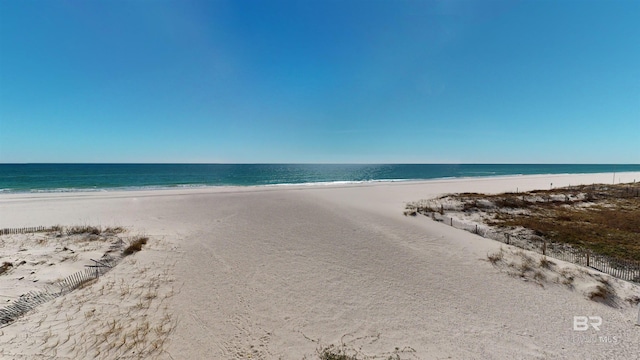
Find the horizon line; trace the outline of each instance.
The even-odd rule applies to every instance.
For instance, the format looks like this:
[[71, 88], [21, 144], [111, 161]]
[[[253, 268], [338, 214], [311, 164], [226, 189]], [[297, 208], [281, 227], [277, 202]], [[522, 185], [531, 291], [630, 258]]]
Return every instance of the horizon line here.
[[361, 162], [236, 162], [143, 162], [0, 162], [0, 165], [603, 165], [616, 166], [621, 165], [623, 166], [636, 165], [640, 166], [640, 163], [585, 163], [581, 162], [573, 163], [555, 163], [533, 162], [514, 163], [510, 162], [437, 162], [426, 162], [422, 163], [416, 162], [381, 162], [377, 163]]

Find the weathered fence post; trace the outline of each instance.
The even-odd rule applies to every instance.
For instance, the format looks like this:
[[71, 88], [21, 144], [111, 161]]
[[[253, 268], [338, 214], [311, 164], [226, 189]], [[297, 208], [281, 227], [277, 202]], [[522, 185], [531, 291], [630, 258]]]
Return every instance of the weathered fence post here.
[[590, 259], [589, 252], [587, 252], [586, 255], [586, 264], [587, 262], [586, 266], [589, 267], [590, 265]]
[[547, 256], [546, 255], [546, 240], [547, 239], [543, 240], [543, 246], [542, 251], [543, 255]]
[[478, 226], [476, 223], [475, 228], [475, 234], [478, 234]]
[[453, 218], [450, 218], [450, 226], [454, 227], [453, 226]]

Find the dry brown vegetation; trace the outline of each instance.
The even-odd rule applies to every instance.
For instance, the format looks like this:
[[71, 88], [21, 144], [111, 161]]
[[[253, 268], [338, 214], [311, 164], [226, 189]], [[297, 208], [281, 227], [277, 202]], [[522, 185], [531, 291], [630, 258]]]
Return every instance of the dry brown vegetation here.
[[127, 256], [142, 250], [142, 246], [148, 243], [148, 237], [142, 236], [137, 238], [136, 238], [132, 241], [131, 242], [128, 247], [126, 247], [123, 251], [123, 255]]
[[13, 264], [9, 262], [3, 262], [3, 263], [0, 267], [0, 275], [6, 272], [12, 267], [13, 267]]
[[344, 334], [341, 339], [339, 345], [333, 344], [327, 345], [323, 345], [319, 339], [314, 339], [302, 334], [308, 340], [317, 344], [315, 355], [304, 355], [303, 360], [309, 359], [332, 360], [359, 360], [370, 359], [391, 360], [410, 359], [415, 359], [415, 349], [408, 346], [401, 348], [396, 346], [393, 351], [389, 352], [378, 353], [374, 355], [363, 353], [363, 344], [372, 344], [380, 339], [381, 334], [369, 336], [353, 337], [353, 334]]
[[[594, 273], [579, 268], [563, 267], [543, 256], [527, 252], [521, 249], [505, 248], [501, 247], [499, 251], [487, 254], [487, 259], [492, 265], [511, 276], [545, 287], [551, 284], [562, 285], [574, 291], [578, 284], [585, 298], [614, 307], [619, 307], [624, 300], [619, 296], [611, 279], [606, 275]], [[625, 299], [632, 306], [640, 301], [640, 297], [632, 296]]]
[[[465, 212], [484, 212], [491, 215], [490, 225], [505, 230], [523, 227], [551, 242], [568, 244], [576, 248], [580, 248], [621, 260], [629, 260], [640, 261], [640, 182], [630, 184], [605, 185], [601, 184], [560, 188], [522, 193], [506, 193], [494, 195], [467, 193], [446, 196], [447, 198], [461, 203], [461, 210]], [[407, 208], [406, 214], [442, 212], [442, 208], [431, 208], [427, 205], [421, 207], [411, 203]]]
[[124, 228], [119, 226], [117, 227], [108, 227], [104, 228], [100, 227], [84, 225], [80, 225], [68, 227], [56, 226], [52, 228], [52, 231], [56, 231], [64, 233], [67, 235], [77, 235], [82, 234], [95, 235], [99, 235], [106, 234], [113, 235], [125, 232], [127, 230]]
[[102, 232], [100, 228], [99, 227], [89, 226], [74, 226], [66, 228], [65, 229], [66, 235], [90, 234], [96, 235], [100, 235]]

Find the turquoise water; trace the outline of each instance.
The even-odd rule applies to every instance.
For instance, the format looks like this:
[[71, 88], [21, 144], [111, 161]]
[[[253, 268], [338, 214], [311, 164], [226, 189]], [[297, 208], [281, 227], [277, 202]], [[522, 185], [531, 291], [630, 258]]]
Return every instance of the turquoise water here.
[[97, 191], [209, 186], [257, 186], [295, 184], [319, 184], [349, 182], [392, 181], [421, 180], [427, 179], [539, 174], [565, 174], [640, 171], [640, 164], [626, 165], [540, 164], [362, 164], [0, 164], [0, 193], [31, 192]]

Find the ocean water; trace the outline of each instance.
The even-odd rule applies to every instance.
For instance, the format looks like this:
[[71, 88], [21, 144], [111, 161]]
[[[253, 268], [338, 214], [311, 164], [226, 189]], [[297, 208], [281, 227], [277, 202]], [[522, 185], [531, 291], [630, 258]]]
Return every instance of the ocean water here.
[[544, 164], [0, 164], [0, 193], [98, 191], [148, 189], [158, 189], [182, 187], [221, 186], [272, 186], [294, 184], [320, 185], [330, 183], [424, 180], [428, 179], [540, 174], [565, 174], [640, 171], [640, 164], [626, 165]]

